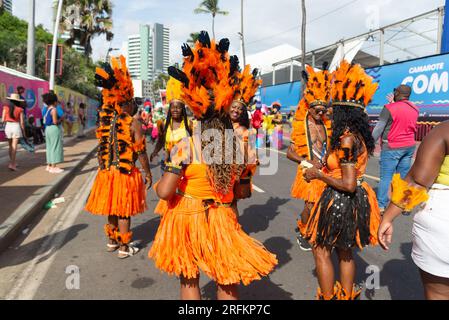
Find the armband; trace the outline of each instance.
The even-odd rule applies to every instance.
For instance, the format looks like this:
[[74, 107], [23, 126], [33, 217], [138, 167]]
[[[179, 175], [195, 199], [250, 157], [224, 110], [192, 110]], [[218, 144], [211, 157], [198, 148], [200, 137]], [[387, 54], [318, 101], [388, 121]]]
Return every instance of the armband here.
[[167, 172], [172, 173], [177, 175], [181, 175], [182, 167], [182, 166], [171, 164], [173, 163], [166, 163], [164, 167], [164, 171]]
[[392, 193], [391, 202], [403, 210], [407, 212], [412, 211], [415, 207], [429, 199], [429, 196], [425, 188], [412, 186], [408, 183], [400, 178], [400, 174], [394, 174], [392, 181]]

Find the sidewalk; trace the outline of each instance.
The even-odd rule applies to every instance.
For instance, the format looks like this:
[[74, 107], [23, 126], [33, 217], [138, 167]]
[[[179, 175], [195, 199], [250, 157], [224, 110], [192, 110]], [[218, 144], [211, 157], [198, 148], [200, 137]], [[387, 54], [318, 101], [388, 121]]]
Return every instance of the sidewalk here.
[[47, 202], [53, 198], [54, 194], [59, 193], [61, 188], [70, 180], [78, 169], [82, 167], [89, 157], [96, 150], [97, 142], [94, 131], [90, 130], [85, 139], [79, 140], [74, 138], [70, 139], [65, 139], [64, 148], [64, 160], [66, 161], [59, 166], [66, 170], [60, 174], [52, 174], [45, 171], [46, 161], [45, 145], [39, 146], [35, 153], [29, 153], [24, 151], [17, 154], [18, 171], [14, 172], [9, 170], [7, 166], [8, 162], [8, 155], [4, 156], [0, 154], [0, 201], [1, 205], [0, 218], [0, 251], [7, 247], [12, 239], [14, 239], [18, 232], [22, 231], [35, 215], [39, 213]]

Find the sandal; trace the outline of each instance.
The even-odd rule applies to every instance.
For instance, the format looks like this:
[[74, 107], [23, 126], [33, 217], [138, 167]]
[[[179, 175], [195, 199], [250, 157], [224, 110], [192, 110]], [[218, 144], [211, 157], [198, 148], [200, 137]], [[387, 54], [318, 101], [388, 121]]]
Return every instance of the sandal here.
[[108, 243], [107, 246], [107, 252], [113, 252], [117, 250], [120, 246], [119, 244], [112, 244]]
[[133, 256], [139, 252], [139, 248], [135, 247], [130, 244], [126, 246], [128, 250], [126, 251], [119, 250], [118, 253], [118, 258], [123, 259], [127, 258], [131, 256]]

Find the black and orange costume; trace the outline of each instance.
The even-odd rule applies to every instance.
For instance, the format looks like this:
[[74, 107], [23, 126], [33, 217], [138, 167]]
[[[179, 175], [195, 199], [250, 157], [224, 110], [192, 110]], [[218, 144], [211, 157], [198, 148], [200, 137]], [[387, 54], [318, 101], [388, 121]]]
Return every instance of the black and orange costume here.
[[[326, 135], [326, 139], [321, 150], [315, 150], [311, 137], [310, 130], [309, 108], [319, 105], [327, 107], [330, 101], [331, 87], [331, 74], [326, 70], [316, 72], [311, 66], [306, 66], [307, 76], [305, 76], [306, 86], [303, 97], [300, 101], [296, 111], [292, 125], [291, 141], [293, 148], [297, 155], [307, 160], [311, 160], [316, 159], [322, 162], [326, 156], [327, 148], [330, 142], [331, 130], [331, 122], [324, 114], [322, 121]], [[303, 166], [298, 165], [296, 176], [291, 188], [291, 196], [303, 200], [307, 203], [315, 203], [319, 198], [324, 183], [319, 180], [306, 181], [303, 176]], [[298, 219], [298, 228], [303, 236], [305, 225]]]
[[[356, 121], [364, 122], [365, 133], [371, 137], [368, 127], [368, 120], [364, 113], [365, 106], [369, 103], [377, 88], [378, 83], [373, 83], [373, 79], [367, 75], [361, 66], [343, 61], [333, 74], [332, 97], [332, 104], [335, 116], [333, 126], [333, 133], [331, 147], [325, 160], [326, 164], [322, 171], [323, 175], [338, 179], [342, 179], [342, 167], [347, 166], [354, 166], [356, 172], [357, 184], [354, 193], [345, 192], [327, 185], [322, 185], [319, 199], [315, 204], [305, 230], [305, 238], [314, 246], [330, 248], [338, 248], [344, 250], [356, 247], [362, 248], [368, 245], [378, 245], [377, 233], [380, 222], [380, 213], [374, 191], [363, 179], [369, 156], [368, 150], [363, 137], [359, 134], [342, 125], [337, 117], [337, 113], [351, 112], [352, 108], [359, 108], [360, 119], [350, 119], [348, 123]], [[334, 298], [345, 299], [353, 299], [359, 295], [360, 291], [353, 290], [353, 296], [348, 296], [337, 281]], [[354, 142], [350, 147], [347, 143], [348, 137]], [[318, 297], [324, 299], [319, 288]], [[374, 150], [374, 140], [371, 147]]]
[[[174, 148], [181, 150], [174, 156], [171, 164], [167, 164], [166, 171], [180, 175], [177, 193], [167, 203], [167, 207], [162, 214], [162, 219], [149, 255], [155, 261], [156, 267], [165, 272], [189, 279], [198, 278], [200, 269], [219, 284], [228, 285], [240, 283], [247, 284], [269, 274], [277, 263], [276, 257], [265, 249], [261, 243], [247, 235], [238, 223], [236, 213], [232, 206], [234, 198], [234, 187], [244, 168], [237, 164], [230, 164], [226, 171], [228, 177], [214, 175], [213, 164], [205, 164], [202, 151], [203, 146], [201, 140], [197, 140], [195, 131], [193, 136], [186, 145], [184, 140]], [[238, 64], [235, 57], [230, 57], [228, 52], [229, 40], [223, 39], [217, 44], [210, 40], [207, 32], [202, 32], [194, 48], [183, 45], [184, 64], [183, 71], [170, 67], [169, 74], [182, 82], [183, 99], [199, 121], [198, 126], [204, 126], [214, 121], [232, 128], [228, 113], [231, 103], [236, 99], [237, 90], [234, 84]], [[222, 179], [228, 179], [223, 183], [219, 183]], [[191, 152], [182, 152], [186, 148]], [[223, 168], [229, 165], [219, 165]], [[226, 124], [224, 118], [229, 120]]]
[[[96, 215], [115, 216], [122, 218], [129, 218], [145, 211], [147, 207], [145, 185], [140, 171], [135, 165], [139, 154], [147, 151], [145, 141], [135, 141], [131, 132], [131, 127], [133, 120], [132, 116], [127, 113], [123, 112], [121, 105], [133, 101], [133, 89], [132, 82], [127, 69], [125, 59], [122, 55], [120, 59], [112, 58], [111, 65], [106, 64], [103, 69], [97, 67], [96, 76], [98, 86], [102, 86], [102, 105], [99, 114], [99, 126], [96, 133], [99, 142], [98, 153], [99, 169], [85, 208], [89, 212]], [[130, 232], [124, 235], [120, 234], [117, 229], [113, 229], [107, 224], [104, 229], [108, 237], [122, 244], [129, 243], [132, 233]]]

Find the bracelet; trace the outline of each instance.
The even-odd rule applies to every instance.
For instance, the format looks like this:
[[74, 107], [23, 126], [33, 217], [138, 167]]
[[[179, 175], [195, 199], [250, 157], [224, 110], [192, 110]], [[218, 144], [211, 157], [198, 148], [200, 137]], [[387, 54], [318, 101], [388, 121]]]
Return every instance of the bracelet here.
[[181, 175], [182, 167], [183, 166], [178, 166], [171, 163], [166, 163], [164, 169], [165, 173], [166, 172], [172, 173], [177, 175]]

